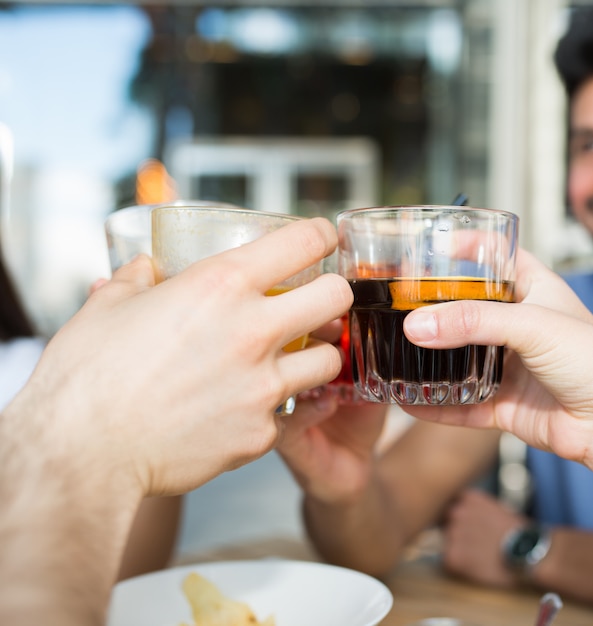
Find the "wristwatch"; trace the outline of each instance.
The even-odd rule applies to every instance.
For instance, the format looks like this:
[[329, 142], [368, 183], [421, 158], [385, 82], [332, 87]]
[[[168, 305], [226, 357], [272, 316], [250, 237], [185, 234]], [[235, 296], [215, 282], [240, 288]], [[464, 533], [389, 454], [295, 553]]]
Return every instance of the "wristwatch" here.
[[547, 554], [551, 545], [551, 536], [549, 531], [545, 527], [535, 524], [517, 528], [510, 531], [503, 540], [502, 545], [502, 551], [505, 563], [509, 568], [517, 572], [526, 573], [543, 559]]

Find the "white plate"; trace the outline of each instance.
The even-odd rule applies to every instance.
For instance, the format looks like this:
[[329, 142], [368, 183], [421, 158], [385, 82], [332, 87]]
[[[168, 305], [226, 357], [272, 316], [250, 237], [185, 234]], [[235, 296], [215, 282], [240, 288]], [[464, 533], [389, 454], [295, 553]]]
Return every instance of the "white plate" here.
[[108, 626], [178, 626], [182, 622], [193, 623], [188, 603], [182, 591], [181, 584], [186, 575], [194, 571], [209, 579], [227, 596], [235, 600], [247, 602], [260, 621], [273, 614], [277, 626], [375, 626], [390, 611], [393, 601], [392, 594], [386, 586], [374, 578], [352, 570], [316, 563], [278, 559], [265, 559], [252, 561], [233, 561], [199, 564], [169, 569], [127, 580], [117, 584], [113, 592], [108, 617]]

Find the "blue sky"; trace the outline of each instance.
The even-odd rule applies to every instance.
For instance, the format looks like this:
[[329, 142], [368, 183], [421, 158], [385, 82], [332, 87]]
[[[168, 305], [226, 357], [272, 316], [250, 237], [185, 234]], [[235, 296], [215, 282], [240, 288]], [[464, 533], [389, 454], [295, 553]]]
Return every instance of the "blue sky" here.
[[103, 177], [114, 178], [134, 168], [150, 149], [152, 128], [147, 113], [128, 102], [127, 91], [130, 79], [134, 74], [142, 47], [150, 34], [150, 25], [145, 15], [133, 6], [46, 6], [42, 7], [23, 7], [8, 11], [0, 11], [0, 121], [8, 125], [14, 135], [16, 164], [43, 167], [44, 163], [58, 164], [89, 170]]

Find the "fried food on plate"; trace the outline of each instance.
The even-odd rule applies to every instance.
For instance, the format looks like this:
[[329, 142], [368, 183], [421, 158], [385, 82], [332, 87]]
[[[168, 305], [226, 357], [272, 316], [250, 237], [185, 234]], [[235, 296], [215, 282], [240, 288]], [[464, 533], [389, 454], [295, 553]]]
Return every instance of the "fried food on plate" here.
[[233, 600], [224, 596], [214, 584], [197, 573], [190, 573], [185, 579], [182, 586], [183, 591], [191, 607], [194, 621], [193, 626], [276, 626], [272, 615], [262, 622], [258, 621], [255, 615], [246, 603]]

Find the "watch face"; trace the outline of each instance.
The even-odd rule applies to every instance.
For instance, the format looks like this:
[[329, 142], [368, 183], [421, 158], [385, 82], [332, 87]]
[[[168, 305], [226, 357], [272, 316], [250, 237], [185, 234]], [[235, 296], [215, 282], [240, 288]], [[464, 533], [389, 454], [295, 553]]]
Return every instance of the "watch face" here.
[[512, 560], [523, 561], [532, 551], [538, 543], [540, 539], [540, 531], [538, 528], [530, 527], [519, 531], [509, 547], [509, 555]]
[[551, 533], [544, 527], [536, 524], [526, 527], [513, 530], [504, 542], [502, 548], [505, 561], [507, 566], [518, 572], [523, 572], [530, 569], [539, 563], [547, 554], [551, 545]]

